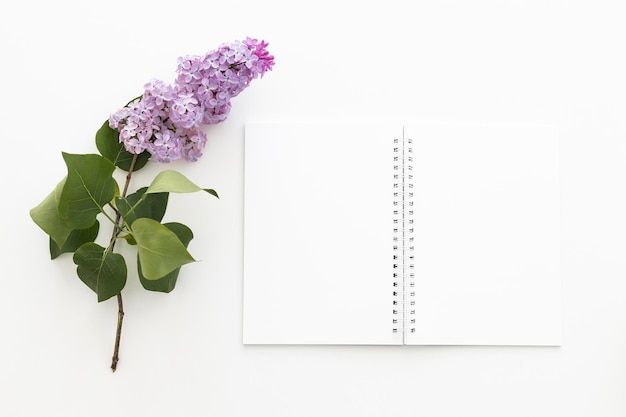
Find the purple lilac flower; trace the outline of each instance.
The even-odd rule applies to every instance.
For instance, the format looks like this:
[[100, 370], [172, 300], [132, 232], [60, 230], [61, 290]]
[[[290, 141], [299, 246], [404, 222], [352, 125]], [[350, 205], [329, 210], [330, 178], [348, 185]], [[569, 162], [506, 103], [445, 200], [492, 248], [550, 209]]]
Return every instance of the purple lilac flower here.
[[109, 125], [120, 132], [119, 138], [129, 152], [136, 154], [147, 151], [151, 154], [151, 160], [159, 162], [168, 162], [182, 158], [193, 162], [200, 157], [207, 140], [205, 133], [200, 130], [203, 124], [215, 124], [226, 120], [231, 108], [231, 100], [248, 87], [252, 80], [262, 76], [274, 66], [274, 59], [266, 49], [268, 43], [247, 37], [245, 40], [221, 45], [217, 49], [202, 56], [189, 55], [178, 59], [177, 75], [173, 86], [159, 80], [152, 80], [144, 86], [144, 95], [110, 116]]
[[190, 129], [199, 127], [201, 124], [203, 116], [203, 108], [195, 97], [193, 93], [188, 93], [180, 92], [175, 99], [170, 102], [169, 111], [170, 109], [169, 116], [174, 126], [181, 128]]

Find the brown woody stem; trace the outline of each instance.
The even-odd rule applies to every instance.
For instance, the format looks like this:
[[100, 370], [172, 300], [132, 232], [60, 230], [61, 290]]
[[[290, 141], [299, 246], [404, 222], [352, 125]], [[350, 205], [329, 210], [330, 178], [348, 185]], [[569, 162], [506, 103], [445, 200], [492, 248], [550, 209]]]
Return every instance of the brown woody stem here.
[[[121, 337], [121, 333], [124, 315], [123, 301], [121, 292], [117, 294], [118, 310], [118, 317], [116, 335], [114, 349], [111, 366], [112, 371], [115, 372], [117, 368], [117, 364], [119, 360], [119, 350]], [[111, 238], [110, 250], [113, 251], [116, 239], [122, 230], [121, 219], [122, 221], [119, 211], [117, 211], [114, 231]], [[126, 180], [122, 194], [122, 198], [126, 196], [131, 178], [134, 167], [138, 157], [135, 153], [126, 177]]]

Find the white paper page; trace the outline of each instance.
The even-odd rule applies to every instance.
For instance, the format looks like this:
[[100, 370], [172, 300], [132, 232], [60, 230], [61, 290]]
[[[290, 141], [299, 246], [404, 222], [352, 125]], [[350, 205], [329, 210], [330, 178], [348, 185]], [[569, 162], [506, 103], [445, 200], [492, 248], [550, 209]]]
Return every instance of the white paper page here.
[[393, 139], [402, 135], [401, 125], [365, 124], [251, 124], [246, 125], [245, 154], [244, 282], [244, 344], [401, 344], [401, 335], [392, 333], [393, 213]]
[[408, 344], [463, 345], [559, 345], [561, 341], [561, 278], [560, 274], [559, 223], [558, 135], [555, 127], [537, 126], [434, 126], [406, 125], [405, 136], [415, 139], [414, 169], [415, 175], [415, 292], [415, 333], [410, 334]]

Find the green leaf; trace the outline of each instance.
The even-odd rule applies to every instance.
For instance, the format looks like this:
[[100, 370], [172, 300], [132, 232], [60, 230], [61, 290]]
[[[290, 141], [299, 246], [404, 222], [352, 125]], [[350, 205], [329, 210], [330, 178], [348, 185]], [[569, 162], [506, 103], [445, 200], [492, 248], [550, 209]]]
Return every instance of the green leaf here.
[[[128, 224], [132, 224], [136, 218], [145, 217], [161, 222], [167, 207], [169, 193], [163, 193], [145, 194], [147, 187], [144, 187], [124, 198], [120, 197], [116, 198], [116, 206]], [[136, 205], [136, 207], [130, 212], [131, 208]]]
[[[101, 155], [108, 159], [121, 169], [127, 171], [129, 171], [134, 155], [126, 150], [123, 144], [119, 140], [119, 132], [115, 129], [111, 128], [107, 119], [96, 133], [96, 145]], [[137, 156], [138, 157], [133, 168], [133, 171], [137, 171], [146, 165], [150, 157], [150, 155], [146, 150]]]
[[138, 218], [131, 225], [131, 232], [137, 243], [139, 260], [141, 265], [143, 275], [146, 279], [153, 280], [161, 278], [182, 265], [195, 261], [177, 235], [167, 227], [152, 219], [146, 218]]
[[72, 227], [68, 225], [66, 221], [61, 218], [58, 209], [60, 197], [66, 181], [64, 178], [47, 197], [37, 206], [30, 210], [30, 215], [33, 221], [59, 246], [63, 246], [72, 231]]
[[77, 266], [77, 272], [80, 279], [97, 294], [98, 302], [106, 300], [120, 293], [125, 286], [127, 274], [126, 264], [122, 255], [113, 253], [93, 242], [88, 242], [77, 249], [72, 259]]
[[137, 243], [132, 235], [128, 234], [126, 234], [119, 237], [125, 239], [128, 244], [131, 245], [137, 245]]
[[70, 253], [75, 251], [85, 243], [92, 242], [96, 239], [99, 229], [99, 223], [97, 220], [91, 228], [83, 229], [73, 229], [63, 246], [59, 247], [53, 239], [50, 239], [50, 249], [51, 259], [54, 259], [64, 253]]
[[112, 200], [115, 194], [115, 181], [112, 176], [115, 167], [111, 161], [99, 155], [91, 154], [84, 155], [63, 153], [63, 157], [68, 169], [68, 175], [60, 197], [58, 210], [61, 217], [72, 229], [83, 229], [91, 227], [96, 220], [96, 215], [103, 211], [103, 206]]
[[217, 192], [212, 189], [204, 189], [199, 187], [179, 172], [172, 170], [163, 170], [154, 179], [145, 193], [173, 192], [176, 193], [190, 193], [200, 191], [205, 191], [219, 198]]
[[[141, 264], [138, 259], [137, 265], [138, 267], [138, 273], [141, 283], [146, 290], [168, 293], [172, 291], [175, 287], [180, 270], [180, 266], [160, 279], [154, 280], [149, 280], [144, 277], [141, 268]], [[193, 234], [190, 228], [180, 223], [165, 223], [164, 226], [173, 231], [186, 248], [193, 237]]]

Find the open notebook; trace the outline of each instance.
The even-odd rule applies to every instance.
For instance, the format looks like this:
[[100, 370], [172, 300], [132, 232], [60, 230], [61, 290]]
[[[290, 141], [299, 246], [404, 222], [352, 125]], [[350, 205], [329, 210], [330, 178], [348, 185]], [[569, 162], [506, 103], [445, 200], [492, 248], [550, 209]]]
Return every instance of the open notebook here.
[[558, 149], [558, 130], [552, 126], [526, 125], [472, 125], [365, 123], [247, 123], [245, 133], [244, 298], [243, 343], [248, 344], [522, 345], [561, 345], [561, 302]]

